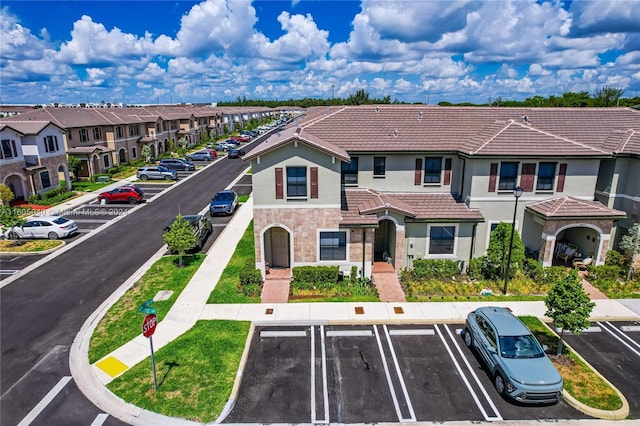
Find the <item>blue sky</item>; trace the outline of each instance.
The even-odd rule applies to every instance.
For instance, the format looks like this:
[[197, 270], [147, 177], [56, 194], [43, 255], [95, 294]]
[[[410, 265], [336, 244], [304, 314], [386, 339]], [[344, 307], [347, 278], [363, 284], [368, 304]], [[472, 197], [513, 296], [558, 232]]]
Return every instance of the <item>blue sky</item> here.
[[223, 0], [191, 1], [176, 0], [112, 1], [2, 1], [0, 9], [0, 100], [5, 104], [102, 102], [144, 103], [214, 102], [245, 97], [251, 99], [284, 99], [346, 97], [363, 88], [373, 97], [434, 104], [441, 101], [482, 103], [495, 98], [522, 100], [534, 96], [560, 95], [566, 91], [593, 93], [605, 85], [624, 89], [624, 97], [640, 96], [640, 0], [581, 0], [572, 2], [523, 0], [426, 0], [396, 1], [390, 0], [334, 1], [312, 0], [277, 1]]

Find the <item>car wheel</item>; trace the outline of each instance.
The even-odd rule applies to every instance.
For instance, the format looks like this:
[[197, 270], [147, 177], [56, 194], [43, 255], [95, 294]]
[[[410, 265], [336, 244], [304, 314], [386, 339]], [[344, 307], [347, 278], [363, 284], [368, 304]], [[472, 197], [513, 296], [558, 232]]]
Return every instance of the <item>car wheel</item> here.
[[140, 178], [140, 180], [145, 181], [149, 178], [148, 177], [147, 175], [141, 175]]
[[13, 231], [8, 234], [8, 239], [12, 240], [16, 240], [20, 239], [19, 234], [14, 231]]
[[54, 240], [59, 239], [59, 238], [58, 234], [52, 231], [47, 234], [49, 235], [47, 235], [50, 240]]
[[465, 327], [464, 332], [464, 341], [466, 346], [468, 347], [472, 347], [473, 341], [473, 337], [469, 329]]
[[106, 198], [101, 198], [103, 199], [99, 199], [99, 203], [102, 204], [103, 201], [105, 203], [103, 204], [108, 204], [109, 202], [110, 201]]
[[494, 385], [497, 391], [500, 395], [504, 395], [505, 391], [505, 386], [506, 388], [505, 382], [503, 377], [500, 373], [496, 373], [496, 375], [494, 379]]
[[134, 204], [138, 203], [137, 202], [136, 198], [132, 197], [131, 196], [128, 200], [128, 203], [133, 205]]
[[170, 176], [164, 176], [164, 180], [169, 180], [173, 178]]

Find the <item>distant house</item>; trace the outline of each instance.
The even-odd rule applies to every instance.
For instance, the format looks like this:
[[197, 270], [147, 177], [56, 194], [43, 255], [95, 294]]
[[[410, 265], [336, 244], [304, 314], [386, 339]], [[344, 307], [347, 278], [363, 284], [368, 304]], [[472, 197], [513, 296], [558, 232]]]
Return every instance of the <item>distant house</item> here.
[[63, 129], [48, 121], [0, 121], [0, 139], [1, 143], [0, 158], [0, 183], [4, 184], [10, 188], [18, 200], [27, 200], [30, 195], [39, 194], [60, 186], [60, 179], [65, 180], [70, 189], [70, 182], [63, 136]]
[[398, 272], [419, 258], [458, 260], [465, 269], [470, 259], [485, 254], [491, 233], [500, 222], [513, 222], [515, 203], [513, 190], [517, 185], [524, 190], [517, 207], [515, 224], [528, 250], [545, 266], [559, 261], [554, 255], [562, 244], [570, 242], [578, 247], [576, 254], [595, 255], [596, 264], [602, 264], [609, 249], [638, 217], [640, 205], [640, 111], [620, 108], [598, 109], [545, 109], [411, 106], [403, 105], [366, 106], [313, 109], [306, 120], [267, 139], [244, 158], [252, 163], [256, 267], [289, 267], [303, 265], [336, 265], [346, 272], [355, 266], [365, 276], [370, 276], [373, 262], [388, 261]]

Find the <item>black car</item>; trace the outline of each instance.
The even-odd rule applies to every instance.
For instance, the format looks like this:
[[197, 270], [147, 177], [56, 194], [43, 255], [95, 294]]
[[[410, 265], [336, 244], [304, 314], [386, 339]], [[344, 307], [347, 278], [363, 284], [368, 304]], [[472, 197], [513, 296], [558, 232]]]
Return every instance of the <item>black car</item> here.
[[192, 163], [184, 159], [179, 159], [169, 158], [167, 159], [162, 159], [159, 164], [171, 170], [186, 171], [191, 171], [195, 170], [195, 164]]
[[[192, 228], [196, 239], [195, 245], [191, 247], [191, 250], [200, 250], [203, 246], [205, 242], [208, 237], [212, 232], [212, 225], [208, 218], [198, 214], [199, 215], [184, 215], [183, 218], [188, 221]], [[167, 232], [176, 219], [174, 218], [164, 227], [163, 231]]]
[[240, 158], [241, 156], [245, 155], [245, 151], [242, 149], [232, 149], [228, 151], [228, 158], [232, 159], [236, 158]]

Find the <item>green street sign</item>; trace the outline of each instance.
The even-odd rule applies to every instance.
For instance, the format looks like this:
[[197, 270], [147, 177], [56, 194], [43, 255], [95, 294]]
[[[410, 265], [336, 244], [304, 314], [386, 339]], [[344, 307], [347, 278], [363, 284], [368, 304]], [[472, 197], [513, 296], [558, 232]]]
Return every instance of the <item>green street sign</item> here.
[[139, 312], [146, 314], [156, 314], [157, 312], [156, 308], [151, 307], [151, 304], [154, 302], [152, 298], [142, 304], [138, 307]]

